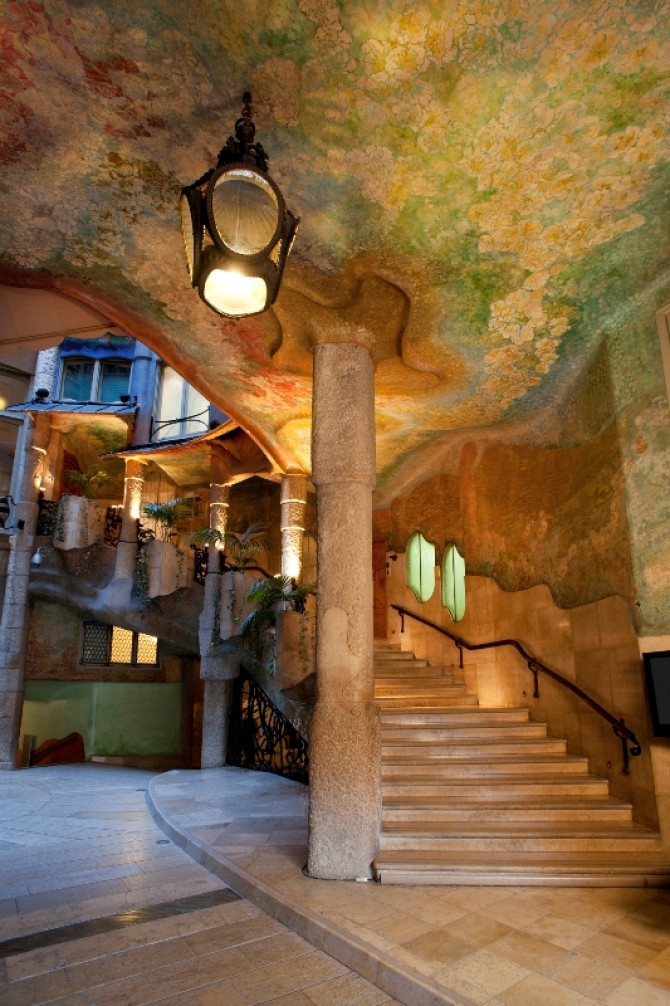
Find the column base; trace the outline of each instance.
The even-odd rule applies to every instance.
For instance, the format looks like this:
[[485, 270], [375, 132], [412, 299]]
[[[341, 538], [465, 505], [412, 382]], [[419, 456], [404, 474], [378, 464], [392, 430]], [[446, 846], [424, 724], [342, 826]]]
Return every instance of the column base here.
[[319, 879], [352, 880], [371, 876], [371, 864], [378, 852], [381, 817], [381, 723], [379, 710], [374, 702], [346, 703], [318, 700], [310, 726], [310, 787], [308, 876]]

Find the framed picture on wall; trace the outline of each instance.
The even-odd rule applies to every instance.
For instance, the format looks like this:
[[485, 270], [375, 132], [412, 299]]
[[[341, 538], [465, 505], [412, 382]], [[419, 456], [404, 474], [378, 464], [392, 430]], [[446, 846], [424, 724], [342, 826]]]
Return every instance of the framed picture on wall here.
[[670, 737], [670, 651], [658, 651], [660, 652], [645, 653], [643, 657], [652, 722], [655, 736], [660, 737]]

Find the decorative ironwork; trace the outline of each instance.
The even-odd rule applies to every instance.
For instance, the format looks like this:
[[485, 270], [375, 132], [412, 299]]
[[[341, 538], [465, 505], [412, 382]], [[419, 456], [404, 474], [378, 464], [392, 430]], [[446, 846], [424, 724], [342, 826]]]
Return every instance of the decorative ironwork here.
[[120, 537], [123, 515], [123, 511], [121, 506], [111, 506], [106, 509], [104, 537], [104, 544], [113, 547], [117, 547]]
[[227, 759], [228, 764], [281, 775], [294, 780], [307, 783], [309, 774], [308, 744], [305, 740], [253, 679], [243, 669], [235, 687], [233, 723], [231, 729]]
[[396, 604], [390, 604], [399, 614], [401, 619], [401, 633], [404, 632], [404, 618], [408, 617], [435, 630], [451, 639], [459, 649], [460, 657], [460, 667], [463, 668], [463, 649], [474, 651], [511, 645], [523, 658], [534, 677], [534, 698], [540, 698], [538, 675], [541, 672], [572, 692], [612, 726], [614, 733], [622, 742], [623, 767], [622, 774], [629, 775], [629, 755], [635, 757], [640, 755], [642, 751], [641, 745], [633, 731], [627, 727], [623, 719], [618, 719], [578, 686], [534, 657], [515, 639], [502, 639], [477, 644], [471, 643], [416, 613]]
[[36, 532], [38, 536], [54, 537], [56, 533], [58, 519], [59, 501], [47, 501], [40, 497], [38, 501], [38, 518]]
[[105, 665], [109, 663], [111, 628], [108, 624], [88, 621], [83, 623], [83, 639], [81, 665]]
[[207, 548], [202, 549], [192, 545], [191, 547], [194, 553], [194, 571], [193, 578], [195, 582], [204, 586], [208, 568], [208, 562], [209, 554]]
[[[188, 416], [184, 416], [173, 419], [155, 422], [152, 417], [150, 425], [150, 442], [152, 443], [157, 440], [160, 431], [172, 427], [176, 427], [176, 431], [172, 434], [172, 438], [180, 438], [194, 435], [199, 431], [191, 429], [186, 425], [192, 423], [203, 427], [203, 432], [209, 431], [209, 405], [198, 413]], [[164, 439], [171, 439], [168, 435]], [[159, 439], [163, 439], [162, 435]]]

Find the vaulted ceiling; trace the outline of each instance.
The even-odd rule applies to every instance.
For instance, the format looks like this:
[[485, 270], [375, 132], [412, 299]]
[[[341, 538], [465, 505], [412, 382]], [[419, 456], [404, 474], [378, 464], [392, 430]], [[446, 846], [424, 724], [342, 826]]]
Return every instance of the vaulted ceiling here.
[[[523, 429], [538, 442], [551, 443], [562, 401], [609, 326], [634, 320], [638, 295], [668, 273], [670, 5], [664, 0], [606, 2], [575, 0], [416, 0], [412, 5], [395, 0], [274, 0], [146, 0], [140, 5], [100, 0], [2, 0], [0, 19], [0, 280], [22, 282], [25, 270], [90, 304], [150, 343], [227, 413], [240, 420], [283, 464], [309, 465], [311, 347], [317, 339], [368, 341], [377, 363], [379, 469], [386, 481], [412, 458], [469, 429]], [[302, 223], [277, 309], [262, 318], [230, 323], [209, 312], [188, 285], [176, 207], [180, 188], [212, 165], [235, 120], [245, 88], [253, 90], [259, 138], [271, 155], [270, 170]]]

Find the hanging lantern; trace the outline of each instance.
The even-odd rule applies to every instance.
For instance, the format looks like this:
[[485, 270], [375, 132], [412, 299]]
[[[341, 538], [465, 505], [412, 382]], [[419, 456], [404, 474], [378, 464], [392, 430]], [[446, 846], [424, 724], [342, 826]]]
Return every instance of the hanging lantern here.
[[254, 142], [255, 130], [250, 93], [243, 96], [244, 108], [235, 125], [235, 137], [230, 137], [219, 155], [216, 167], [182, 190], [180, 205], [181, 222], [188, 272], [193, 287], [197, 288], [201, 299], [211, 308], [225, 317], [239, 318], [260, 313], [268, 309], [277, 297], [286, 260], [290, 251], [299, 221], [286, 207], [280, 189], [267, 173], [268, 156], [259, 142]]

